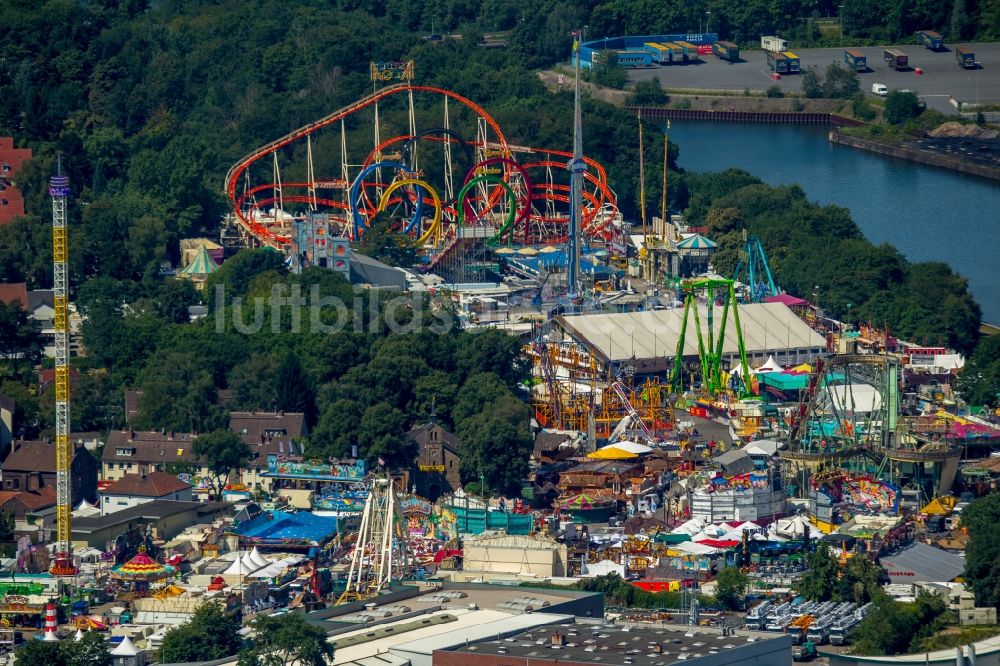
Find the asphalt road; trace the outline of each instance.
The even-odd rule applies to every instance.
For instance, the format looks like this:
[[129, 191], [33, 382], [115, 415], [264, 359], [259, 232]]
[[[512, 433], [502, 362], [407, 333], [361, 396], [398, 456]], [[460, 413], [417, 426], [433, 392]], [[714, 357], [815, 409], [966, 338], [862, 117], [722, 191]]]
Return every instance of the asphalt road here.
[[[921, 76], [913, 71], [897, 72], [888, 69], [883, 58], [884, 47], [860, 47], [856, 49], [866, 55], [870, 71], [860, 74], [862, 92], [871, 93], [871, 83], [884, 83], [891, 89], [908, 89], [914, 91], [931, 107], [954, 113], [954, 108], [949, 103], [949, 95], [962, 102], [1000, 103], [1000, 43], [970, 44], [982, 68], [965, 70], [956, 61], [952, 45], [942, 52], [934, 52], [920, 46], [911, 45], [896, 47], [909, 55], [909, 67], [922, 69]], [[784, 91], [799, 91], [801, 87], [801, 74], [783, 75], [779, 82], [771, 79], [764, 52], [759, 50], [741, 52], [742, 62], [729, 63], [710, 55], [701, 57], [698, 63], [630, 70], [630, 80], [637, 81], [659, 78], [664, 88], [682, 88], [740, 90], [745, 88], [760, 90], [777, 84]], [[843, 63], [843, 48], [827, 49], [794, 49], [803, 69], [815, 65], [821, 72], [832, 62]]]

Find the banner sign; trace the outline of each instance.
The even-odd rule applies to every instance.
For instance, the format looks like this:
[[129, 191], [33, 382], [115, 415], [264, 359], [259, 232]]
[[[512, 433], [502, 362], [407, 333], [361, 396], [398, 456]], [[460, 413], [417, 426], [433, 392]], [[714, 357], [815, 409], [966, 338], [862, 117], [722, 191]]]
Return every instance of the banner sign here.
[[370, 75], [372, 81], [411, 81], [413, 77], [414, 61], [410, 60], [405, 62], [371, 62], [370, 67]]

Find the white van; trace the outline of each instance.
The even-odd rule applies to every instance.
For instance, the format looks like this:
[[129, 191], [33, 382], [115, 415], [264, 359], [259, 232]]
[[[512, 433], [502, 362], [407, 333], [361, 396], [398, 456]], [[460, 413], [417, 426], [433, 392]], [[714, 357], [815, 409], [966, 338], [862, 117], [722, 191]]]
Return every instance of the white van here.
[[876, 95], [883, 96], [887, 96], [888, 89], [886, 84], [878, 83], [872, 83], [872, 93]]

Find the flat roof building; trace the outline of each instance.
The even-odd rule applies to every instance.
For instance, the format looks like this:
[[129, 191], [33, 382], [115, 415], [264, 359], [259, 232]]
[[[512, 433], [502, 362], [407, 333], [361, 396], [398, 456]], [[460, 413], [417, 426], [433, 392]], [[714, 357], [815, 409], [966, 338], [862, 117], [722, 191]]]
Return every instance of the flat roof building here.
[[505, 638], [497, 637], [468, 644], [457, 649], [434, 651], [433, 666], [503, 666], [511, 664], [526, 666], [663, 666], [682, 663], [686, 666], [785, 666], [791, 664], [791, 638], [782, 634], [765, 634], [746, 632], [723, 633], [720, 629], [705, 629], [700, 627], [637, 625], [612, 625], [596, 622], [581, 622], [547, 625]]

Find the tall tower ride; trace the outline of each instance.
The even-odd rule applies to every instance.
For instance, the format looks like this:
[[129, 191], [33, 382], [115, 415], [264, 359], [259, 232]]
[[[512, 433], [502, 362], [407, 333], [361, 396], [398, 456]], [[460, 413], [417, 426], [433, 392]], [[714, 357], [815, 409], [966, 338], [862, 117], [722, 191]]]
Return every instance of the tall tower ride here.
[[57, 166], [57, 174], [50, 178], [49, 194], [52, 198], [53, 268], [55, 352], [55, 390], [57, 495], [55, 556], [50, 570], [53, 575], [73, 575], [75, 571], [72, 555], [71, 526], [72, 497], [70, 476], [72, 460], [72, 444], [70, 440], [70, 403], [68, 297], [68, 248], [67, 203], [70, 190], [68, 177], [61, 174], [61, 160]]

